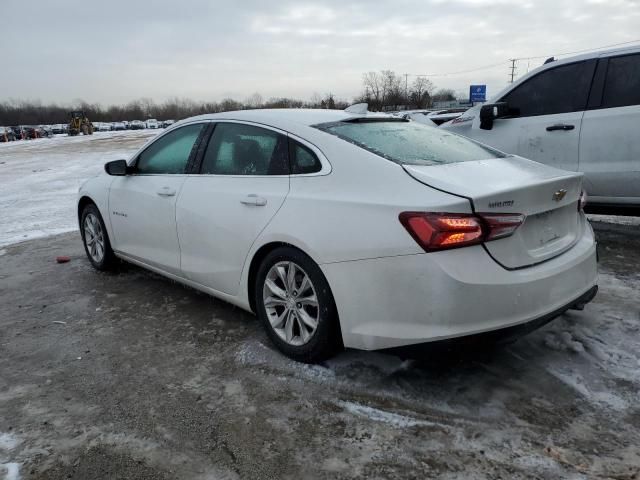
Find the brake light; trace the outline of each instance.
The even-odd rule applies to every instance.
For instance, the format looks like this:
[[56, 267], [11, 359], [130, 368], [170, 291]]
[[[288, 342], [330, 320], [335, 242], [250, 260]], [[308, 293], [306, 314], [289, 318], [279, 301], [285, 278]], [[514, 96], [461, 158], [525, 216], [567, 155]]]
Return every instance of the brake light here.
[[498, 214], [490, 213], [474, 215], [470, 214], [461, 214], [414, 212], [403, 212], [398, 216], [401, 223], [419, 245], [427, 252], [464, 247], [502, 238], [512, 235], [524, 219], [524, 215], [518, 214]]
[[524, 222], [524, 215], [520, 214], [504, 214], [482, 213], [477, 214], [483, 219], [487, 226], [487, 233], [485, 241], [489, 241], [510, 236], [514, 233], [517, 228]]
[[584, 209], [587, 203], [587, 193], [583, 190], [582, 189], [579, 199], [578, 206], [578, 210], [580, 211], [584, 211]]

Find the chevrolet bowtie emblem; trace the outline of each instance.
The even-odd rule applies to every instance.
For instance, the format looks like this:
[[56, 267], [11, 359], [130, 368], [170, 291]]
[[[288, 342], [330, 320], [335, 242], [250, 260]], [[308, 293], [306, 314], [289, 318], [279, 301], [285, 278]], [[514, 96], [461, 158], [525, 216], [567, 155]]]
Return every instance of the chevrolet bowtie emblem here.
[[560, 189], [554, 193], [552, 198], [553, 200], [558, 202], [562, 200], [566, 195], [567, 194], [567, 190], [563, 189]]

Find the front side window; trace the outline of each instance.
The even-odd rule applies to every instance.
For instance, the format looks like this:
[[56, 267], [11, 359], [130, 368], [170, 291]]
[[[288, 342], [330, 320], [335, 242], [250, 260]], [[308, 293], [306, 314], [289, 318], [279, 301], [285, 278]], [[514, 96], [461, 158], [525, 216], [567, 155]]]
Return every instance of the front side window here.
[[366, 150], [399, 164], [422, 165], [428, 166], [494, 158], [505, 157], [502, 153], [466, 138], [435, 127], [413, 122], [386, 120], [354, 123], [348, 122], [339, 122], [317, 125], [316, 128], [337, 136]]
[[585, 110], [591, 82], [592, 67], [588, 66], [586, 62], [579, 62], [549, 69], [531, 78], [504, 96], [501, 100], [507, 102], [511, 116], [522, 117], [565, 113]]
[[178, 174], [185, 173], [186, 167], [193, 148], [205, 124], [198, 124], [188, 125], [175, 130], [163, 136], [153, 143], [139, 155], [136, 167], [136, 173], [141, 174]]
[[215, 128], [206, 150], [203, 161], [201, 173], [206, 174], [229, 175], [287, 175], [289, 171], [289, 165], [287, 137], [273, 131], [250, 125], [235, 123], [218, 123]]
[[609, 59], [603, 95], [602, 108], [610, 108], [634, 105], [640, 105], [640, 54], [634, 54]]

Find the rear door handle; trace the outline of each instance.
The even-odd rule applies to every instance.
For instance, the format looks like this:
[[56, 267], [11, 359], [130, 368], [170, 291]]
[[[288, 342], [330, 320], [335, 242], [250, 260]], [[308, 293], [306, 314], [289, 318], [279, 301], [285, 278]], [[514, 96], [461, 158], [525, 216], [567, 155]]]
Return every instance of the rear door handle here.
[[176, 194], [176, 190], [171, 188], [167, 186], [164, 186], [159, 189], [156, 193], [160, 196], [167, 197], [175, 196]]
[[564, 124], [556, 124], [554, 125], [548, 126], [546, 127], [546, 131], [554, 131], [558, 130], [567, 131], [572, 130], [576, 127], [574, 125]]
[[255, 194], [249, 194], [239, 202], [243, 203], [241, 204], [252, 206], [264, 206], [267, 204], [267, 200], [264, 198], [260, 197]]

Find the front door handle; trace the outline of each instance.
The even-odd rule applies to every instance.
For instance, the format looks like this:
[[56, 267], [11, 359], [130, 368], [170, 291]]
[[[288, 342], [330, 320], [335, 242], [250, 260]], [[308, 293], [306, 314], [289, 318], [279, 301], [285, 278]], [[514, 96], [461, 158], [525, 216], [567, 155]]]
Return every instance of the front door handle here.
[[574, 125], [564, 124], [556, 124], [554, 125], [548, 126], [546, 127], [546, 131], [554, 131], [558, 130], [567, 131], [573, 130], [575, 127]]
[[164, 186], [159, 189], [156, 193], [160, 196], [167, 197], [175, 196], [176, 194], [176, 190], [171, 188], [167, 186]]
[[267, 204], [267, 200], [264, 198], [260, 197], [255, 194], [249, 194], [239, 202], [243, 203], [241, 204], [252, 206], [264, 206]]

